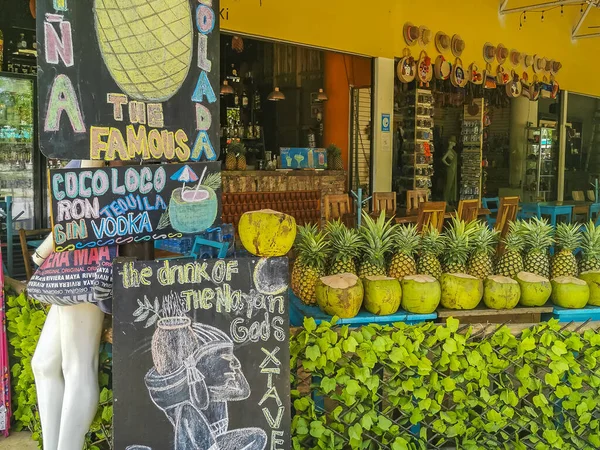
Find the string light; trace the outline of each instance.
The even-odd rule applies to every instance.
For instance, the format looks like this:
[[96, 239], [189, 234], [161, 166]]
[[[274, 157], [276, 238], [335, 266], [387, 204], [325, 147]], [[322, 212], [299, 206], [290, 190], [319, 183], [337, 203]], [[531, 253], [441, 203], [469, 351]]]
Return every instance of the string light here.
[[583, 8], [583, 4], [582, 2], [580, 9], [580, 13], [583, 14], [584, 12]]
[[561, 17], [563, 16], [564, 12], [564, 7], [561, 3]]
[[544, 11], [542, 11], [541, 17], [541, 21], [544, 22]]
[[526, 21], [527, 16], [526, 18], [526, 12], [527, 12], [526, 10], [523, 14], [523, 22], [527, 22]]

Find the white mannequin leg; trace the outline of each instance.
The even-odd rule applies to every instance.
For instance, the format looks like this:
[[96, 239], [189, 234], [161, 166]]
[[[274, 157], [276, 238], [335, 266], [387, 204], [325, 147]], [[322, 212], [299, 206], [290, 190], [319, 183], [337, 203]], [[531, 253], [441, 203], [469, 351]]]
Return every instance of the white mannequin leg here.
[[97, 410], [99, 398], [98, 375], [99, 346], [101, 336], [104, 314], [95, 304], [82, 304], [74, 306], [59, 307], [61, 334], [62, 366], [65, 383], [64, 395], [60, 420], [59, 450], [79, 450], [83, 448], [85, 436], [88, 431]]
[[61, 349], [59, 307], [51, 306], [31, 363], [36, 383], [37, 395], [41, 424], [43, 431], [43, 449], [48, 450], [57, 450], [60, 431], [60, 420], [64, 391], [64, 380], [62, 370], [62, 360]]

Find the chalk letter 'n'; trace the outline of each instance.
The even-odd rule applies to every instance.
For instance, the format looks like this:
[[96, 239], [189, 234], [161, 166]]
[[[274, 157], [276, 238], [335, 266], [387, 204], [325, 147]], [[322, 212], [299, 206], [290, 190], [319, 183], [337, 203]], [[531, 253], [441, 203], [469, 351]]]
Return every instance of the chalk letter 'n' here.
[[61, 21], [59, 25], [62, 36], [62, 40], [61, 38], [52, 24], [48, 22], [44, 22], [45, 48], [45, 55], [46, 59], [49, 64], [59, 64], [59, 55], [66, 67], [70, 67], [74, 65], [72, 35], [70, 22], [66, 21]]

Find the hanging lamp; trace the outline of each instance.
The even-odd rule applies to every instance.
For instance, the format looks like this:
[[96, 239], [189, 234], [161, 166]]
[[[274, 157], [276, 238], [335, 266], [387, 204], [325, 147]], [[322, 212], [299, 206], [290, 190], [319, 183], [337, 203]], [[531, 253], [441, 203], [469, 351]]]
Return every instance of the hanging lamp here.
[[232, 86], [230, 86], [227, 80], [223, 80], [223, 82], [220, 89], [220, 94], [223, 95], [227, 95], [234, 94], [235, 91], [234, 90]]
[[328, 97], [322, 88], [320, 88], [318, 92], [316, 100], [320, 102], [328, 101]]
[[280, 101], [285, 100], [285, 95], [280, 91], [279, 87], [275, 87], [273, 91], [268, 95], [267, 100], [272, 101]]

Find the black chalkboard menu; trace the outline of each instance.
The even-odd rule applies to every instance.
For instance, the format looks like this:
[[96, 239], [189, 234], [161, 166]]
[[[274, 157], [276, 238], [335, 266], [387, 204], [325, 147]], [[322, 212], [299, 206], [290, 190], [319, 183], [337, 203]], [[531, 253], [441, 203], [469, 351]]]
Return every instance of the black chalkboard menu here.
[[219, 17], [219, 0], [37, 0], [39, 146], [47, 157], [67, 159], [122, 160], [136, 161], [153, 159], [184, 162], [217, 159], [219, 155]]
[[217, 226], [221, 219], [221, 181], [220, 164], [214, 162], [184, 164], [160, 164], [103, 168], [59, 169], [49, 171], [52, 229], [56, 252], [71, 250], [179, 237], [202, 233]]
[[114, 448], [120, 450], [187, 450], [191, 449], [282, 450], [291, 448], [290, 431], [288, 272], [288, 258], [210, 260], [117, 261], [114, 267], [113, 344]]

